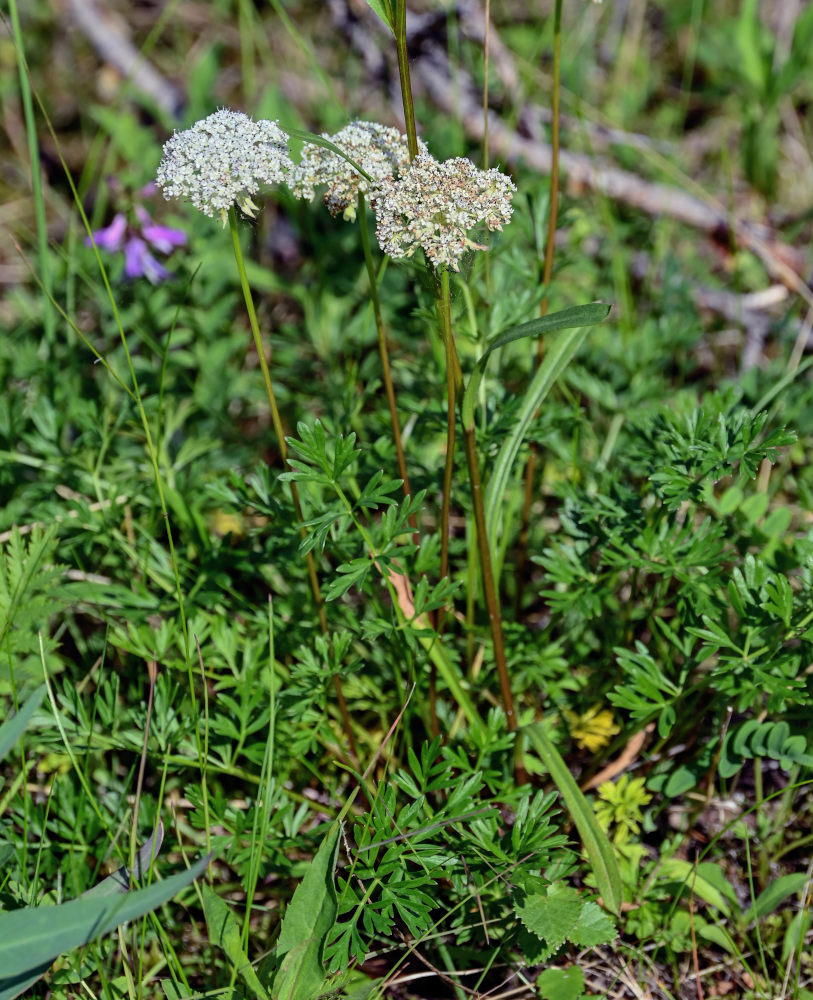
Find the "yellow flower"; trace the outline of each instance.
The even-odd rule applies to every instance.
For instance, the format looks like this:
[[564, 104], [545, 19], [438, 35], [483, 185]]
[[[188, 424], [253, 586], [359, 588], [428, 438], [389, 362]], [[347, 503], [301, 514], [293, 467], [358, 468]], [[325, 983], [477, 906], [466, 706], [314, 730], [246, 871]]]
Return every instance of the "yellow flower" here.
[[608, 709], [602, 709], [600, 705], [596, 705], [581, 715], [568, 711], [564, 712], [570, 727], [571, 734], [580, 748], [594, 753], [608, 744], [613, 736], [620, 732], [620, 727], [615, 724], [612, 712]]

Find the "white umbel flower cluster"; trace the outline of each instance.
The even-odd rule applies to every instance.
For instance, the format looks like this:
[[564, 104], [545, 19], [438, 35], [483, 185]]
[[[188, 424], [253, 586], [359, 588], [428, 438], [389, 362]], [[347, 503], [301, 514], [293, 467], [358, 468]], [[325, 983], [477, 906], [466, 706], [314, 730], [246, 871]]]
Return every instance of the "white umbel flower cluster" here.
[[[324, 203], [334, 217], [341, 215], [348, 221], [354, 221], [359, 191], [374, 204], [382, 184], [395, 178], [409, 165], [410, 159], [407, 138], [394, 128], [367, 121], [354, 121], [332, 136], [325, 133], [321, 136], [333, 143], [364, 170], [369, 179], [358, 172], [348, 160], [329, 149], [308, 143], [304, 146], [300, 162], [295, 166], [290, 183], [295, 197], [311, 199], [317, 187], [327, 186]], [[422, 152], [427, 150], [425, 144], [420, 143]]]
[[288, 135], [274, 122], [265, 120], [255, 122], [244, 113], [221, 109], [182, 132], [177, 132], [166, 142], [156, 179], [166, 198], [187, 198], [199, 210], [210, 216], [219, 215], [225, 224], [228, 209], [236, 204], [248, 217], [253, 217], [258, 209], [251, 198], [263, 184], [272, 184], [287, 180], [293, 167], [287, 148]]
[[421, 153], [399, 179], [383, 183], [376, 203], [377, 237], [382, 250], [393, 258], [408, 257], [420, 246], [433, 265], [459, 270], [459, 261], [468, 249], [486, 249], [468, 238], [467, 232], [483, 225], [490, 231], [499, 229], [510, 220], [512, 212], [511, 199], [516, 188], [510, 178], [495, 169], [479, 170], [466, 158], [453, 158], [440, 163], [426, 153]]

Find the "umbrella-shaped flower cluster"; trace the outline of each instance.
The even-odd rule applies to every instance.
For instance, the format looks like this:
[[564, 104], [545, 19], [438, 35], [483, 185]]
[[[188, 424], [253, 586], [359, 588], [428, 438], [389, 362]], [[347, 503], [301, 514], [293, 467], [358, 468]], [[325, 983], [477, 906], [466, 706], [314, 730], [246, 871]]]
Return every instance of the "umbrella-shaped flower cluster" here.
[[183, 132], [176, 132], [166, 144], [157, 179], [166, 197], [185, 197], [207, 215], [219, 214], [225, 223], [227, 210], [236, 204], [250, 218], [258, 211], [252, 197], [263, 184], [287, 183], [297, 198], [312, 198], [318, 186], [327, 188], [324, 200], [332, 214], [354, 220], [359, 192], [368, 197], [376, 213], [378, 239], [383, 251], [395, 258], [411, 257], [419, 246], [433, 265], [458, 270], [461, 258], [469, 250], [486, 248], [468, 235], [479, 230], [497, 231], [511, 219], [514, 185], [510, 178], [496, 169], [478, 170], [468, 159], [455, 158], [438, 163], [421, 142], [416, 158], [410, 162], [407, 140], [398, 130], [372, 122], [356, 121], [325, 139], [329, 146], [306, 142], [299, 162], [294, 165], [287, 151], [288, 136], [272, 121], [254, 122], [244, 114], [222, 109]]

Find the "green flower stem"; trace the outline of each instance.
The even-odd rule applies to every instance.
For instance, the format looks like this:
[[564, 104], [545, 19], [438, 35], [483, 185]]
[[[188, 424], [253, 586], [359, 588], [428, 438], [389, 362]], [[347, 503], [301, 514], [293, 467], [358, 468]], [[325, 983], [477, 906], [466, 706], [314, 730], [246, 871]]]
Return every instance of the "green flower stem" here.
[[[540, 305], [540, 315], [544, 316], [547, 312], [549, 303], [548, 293], [551, 282], [558, 211], [560, 128], [560, 97], [562, 0], [556, 0], [554, 15], [554, 33], [550, 186], [547, 236], [543, 272], [543, 285], [546, 293]], [[525, 471], [524, 490], [516, 574], [516, 611], [520, 612], [527, 568], [527, 556], [531, 506], [533, 501], [535, 476], [538, 457], [538, 448], [534, 442], [530, 449]], [[540, 337], [537, 343], [536, 366], [541, 364], [544, 351], [544, 338]]]
[[56, 315], [52, 305], [54, 282], [49, 243], [43, 180], [29, 69], [25, 57], [24, 36], [19, 17], [17, 0], [9, 0], [9, 13], [16, 54], [19, 85], [28, 148], [31, 185], [36, 225], [39, 266], [47, 301], [43, 309], [43, 326], [46, 344], [52, 351], [56, 341]]
[[[504, 644], [501, 610], [497, 593], [486, 524], [483, 491], [476, 446], [474, 421], [463, 418], [464, 445], [471, 489], [481, 575], [501, 693], [501, 697], [509, 731], [515, 731], [517, 724]], [[448, 336], [444, 333], [450, 360], [456, 396], [462, 402], [464, 395], [464, 385], [461, 367], [449, 319]], [[440, 305], [441, 316], [451, 316], [448, 274], [443, 268], [440, 290], [443, 301]]]
[[[367, 218], [366, 201], [363, 192], [358, 193], [358, 218], [363, 252], [369, 280], [370, 296], [374, 312], [383, 377], [390, 415], [400, 477], [402, 479], [404, 495], [408, 497], [412, 495], [403, 448], [394, 387], [392, 380], [388, 346], [378, 291], [377, 275], [372, 256]], [[413, 515], [409, 520], [413, 528], [418, 527]]]
[[[495, 586], [489, 546], [486, 532], [482, 490], [473, 427], [464, 426], [466, 454], [475, 512], [482, 576], [504, 708], [510, 731], [516, 729], [516, 721], [505, 653], [500, 609]], [[398, 0], [396, 14], [395, 37], [406, 129], [411, 160], [417, 155], [418, 147], [406, 41], [406, 0]], [[451, 360], [452, 378], [456, 395], [461, 401], [463, 397], [463, 377], [451, 329], [446, 339], [447, 357]], [[448, 276], [443, 268], [440, 286], [443, 301], [439, 303], [442, 328], [446, 326], [445, 316], [450, 316]], [[440, 644], [433, 644], [432, 649], [440, 649]], [[447, 451], [447, 461], [451, 460]], [[449, 494], [445, 489], [444, 497]]]
[[447, 412], [447, 432], [443, 484], [441, 515], [441, 555], [440, 578], [448, 577], [451, 493], [454, 465], [454, 458], [456, 434], [456, 404], [455, 351], [451, 321], [449, 279], [448, 271], [444, 268], [441, 272], [441, 281], [438, 291], [438, 311], [440, 322], [440, 327], [446, 354]]
[[405, 121], [405, 130], [408, 142], [410, 158], [412, 161], [418, 154], [418, 144], [407, 49], [406, 28], [406, 0], [396, 0], [396, 19], [394, 33]]
[[[229, 211], [229, 221], [235, 257], [256, 351], [259, 361], [281, 457], [284, 467], [288, 471], [288, 449], [267, 361], [239, 240], [239, 233], [235, 209], [231, 207]], [[313, 598], [322, 632], [327, 635], [329, 630], [312, 550], [308, 551], [306, 557], [308, 574]], [[333, 678], [336, 696], [349, 747], [354, 760], [359, 760], [349, 714], [340, 679], [335, 674]], [[290, 479], [290, 490], [295, 510], [300, 523], [300, 533], [303, 539], [307, 534], [296, 482]]]

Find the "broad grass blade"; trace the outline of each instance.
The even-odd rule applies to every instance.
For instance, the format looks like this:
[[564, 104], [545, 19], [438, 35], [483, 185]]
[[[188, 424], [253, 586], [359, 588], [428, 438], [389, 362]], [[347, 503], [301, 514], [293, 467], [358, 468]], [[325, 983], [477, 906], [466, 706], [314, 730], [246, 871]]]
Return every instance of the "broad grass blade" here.
[[0, 913], [0, 1000], [13, 1000], [41, 977], [58, 956], [109, 932], [122, 924], [139, 917], [165, 903], [203, 872], [211, 860], [211, 855], [207, 855], [188, 869], [145, 888], [120, 895], [86, 899], [82, 898], [56, 906], [31, 907]]
[[613, 848], [606, 834], [599, 825], [592, 808], [579, 788], [557, 749], [539, 724], [534, 724], [522, 730], [547, 768], [563, 799], [567, 810], [579, 833], [604, 904], [612, 912], [618, 915], [622, 902], [622, 884], [618, 866]]
[[227, 957], [232, 967], [242, 978], [251, 994], [259, 1000], [269, 1000], [269, 996], [262, 984], [243, 949], [239, 924], [230, 907], [208, 884], [202, 884], [201, 888], [205, 915], [210, 941], [218, 945]]
[[[489, 481], [485, 490], [485, 507], [486, 529], [497, 579], [501, 568], [498, 561], [498, 524], [503, 508], [504, 497], [518, 453], [534, 415], [552, 387], [580, 348], [590, 329], [581, 327], [563, 331], [548, 345], [545, 357], [537, 370], [525, 395], [517, 420], [505, 439], [496, 458]], [[609, 307], [604, 306], [605, 314]]]
[[0, 761], [4, 758], [19, 739], [33, 714], [41, 703], [46, 689], [44, 683], [34, 691], [14, 717], [0, 725]]

